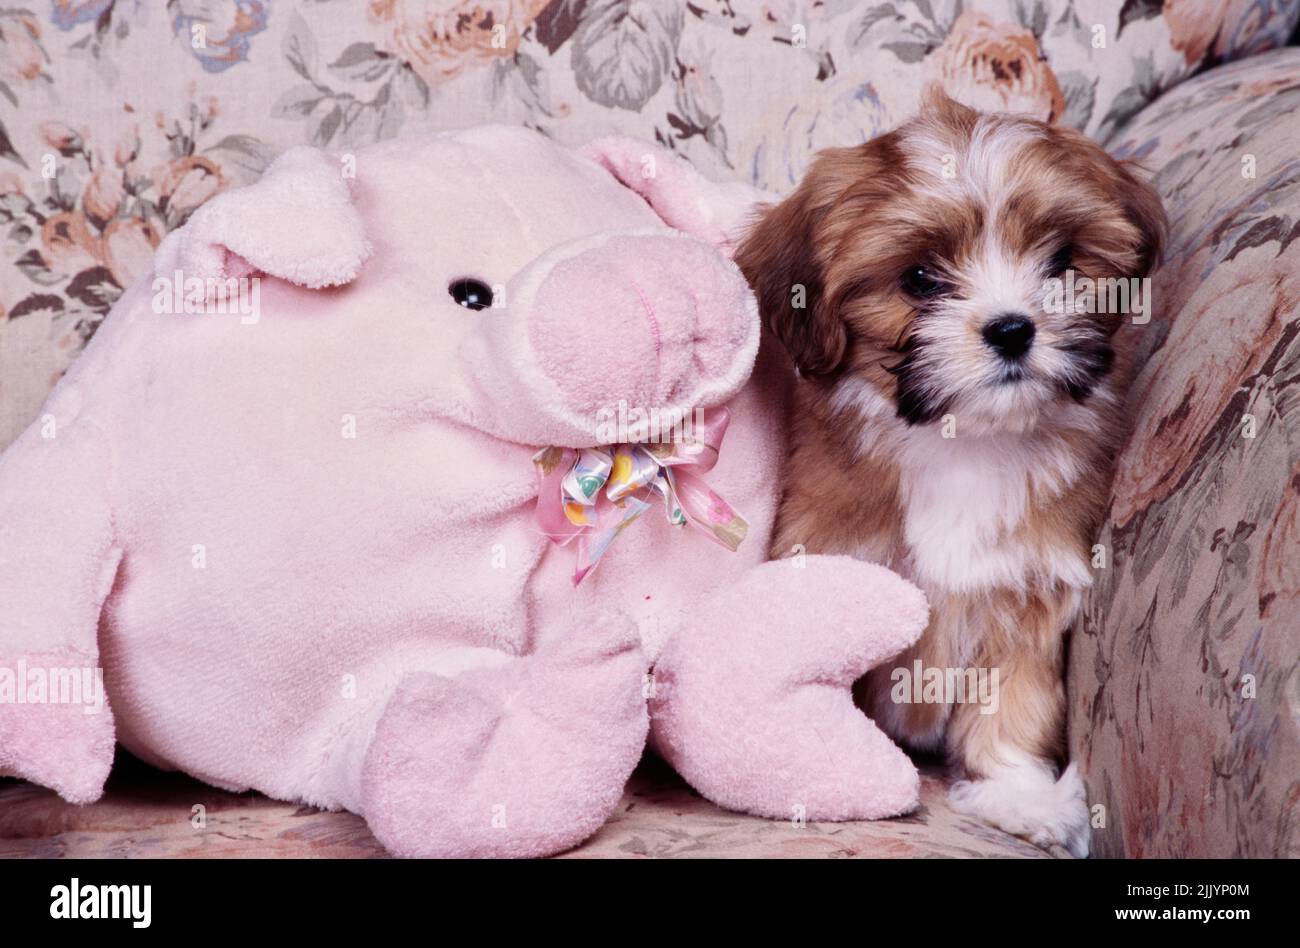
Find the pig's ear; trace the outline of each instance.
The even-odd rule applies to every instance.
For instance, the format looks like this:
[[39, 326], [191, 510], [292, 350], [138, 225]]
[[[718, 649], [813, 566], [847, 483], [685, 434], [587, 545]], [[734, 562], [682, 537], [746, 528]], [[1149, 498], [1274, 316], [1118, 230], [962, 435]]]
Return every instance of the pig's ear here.
[[346, 284], [355, 278], [371, 252], [340, 161], [316, 148], [301, 146], [286, 151], [251, 185], [221, 193], [196, 210], [185, 226], [169, 234], [158, 250], [157, 272], [179, 269], [188, 277], [226, 279], [260, 272], [311, 288]]
[[712, 243], [731, 256], [743, 237], [759, 204], [776, 200], [773, 196], [740, 181], [716, 183], [706, 178], [684, 159], [659, 145], [625, 137], [608, 137], [589, 142], [579, 152], [602, 167], [623, 185], [639, 194], [666, 224]]

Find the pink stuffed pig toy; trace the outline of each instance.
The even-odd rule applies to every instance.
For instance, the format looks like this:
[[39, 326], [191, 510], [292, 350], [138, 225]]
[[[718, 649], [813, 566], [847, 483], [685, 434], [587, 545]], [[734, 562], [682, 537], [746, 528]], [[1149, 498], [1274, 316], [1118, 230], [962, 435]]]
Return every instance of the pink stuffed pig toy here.
[[[611, 813], [647, 739], [705, 796], [724, 806], [775, 818], [841, 819], [892, 816], [915, 806], [918, 777], [907, 759], [851, 702], [852, 681], [917, 638], [927, 615], [921, 593], [884, 568], [830, 556], [765, 563], [782, 455], [783, 368], [760, 349], [756, 304], [728, 253], [756, 193], [712, 184], [657, 146], [608, 139], [575, 154], [530, 131], [489, 127], [373, 146], [341, 158], [303, 147], [284, 153], [256, 184], [215, 197], [160, 246], [152, 273], [125, 293], [33, 424], [0, 458], [0, 773], [29, 778], [80, 804], [100, 797], [117, 741], [141, 758], [221, 787], [360, 813], [386, 848], [399, 855], [539, 855], [565, 850], [594, 832]], [[748, 521], [748, 535], [735, 553], [653, 507], [622, 531], [590, 575], [574, 586], [576, 544], [557, 545], [539, 526], [539, 448], [594, 448], [619, 403], [689, 416], [727, 404], [731, 421], [706, 484]], [[85, 680], [81, 703], [54, 693]]]

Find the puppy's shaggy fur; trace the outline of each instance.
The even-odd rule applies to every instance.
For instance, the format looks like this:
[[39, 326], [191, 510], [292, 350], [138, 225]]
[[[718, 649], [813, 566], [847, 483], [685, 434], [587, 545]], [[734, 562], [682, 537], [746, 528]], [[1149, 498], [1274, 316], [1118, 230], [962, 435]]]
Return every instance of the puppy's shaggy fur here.
[[[1114, 342], [1125, 313], [1097, 312], [1099, 297], [1056, 308], [1045, 304], [1044, 289], [1054, 277], [1137, 278], [1149, 274], [1161, 251], [1166, 221], [1157, 195], [1128, 168], [1078, 132], [1015, 116], [981, 114], [934, 93], [917, 119], [862, 146], [822, 151], [793, 195], [763, 213], [736, 257], [759, 298], [766, 326], [783, 342], [799, 371], [786, 490], [771, 552], [846, 553], [892, 566], [921, 586], [931, 600], [931, 624], [915, 647], [859, 684], [860, 698], [874, 719], [907, 746], [945, 751], [966, 777], [951, 792], [956, 806], [1041, 844], [1059, 844], [1085, 854], [1088, 822], [1083, 787], [1073, 767], [1056, 776], [1063, 749], [1063, 640], [1092, 576], [1092, 552], [1121, 432], [1124, 350]], [[998, 709], [990, 715], [972, 702], [899, 703], [891, 697], [892, 668], [912, 669], [919, 658], [924, 668], [997, 671]]]

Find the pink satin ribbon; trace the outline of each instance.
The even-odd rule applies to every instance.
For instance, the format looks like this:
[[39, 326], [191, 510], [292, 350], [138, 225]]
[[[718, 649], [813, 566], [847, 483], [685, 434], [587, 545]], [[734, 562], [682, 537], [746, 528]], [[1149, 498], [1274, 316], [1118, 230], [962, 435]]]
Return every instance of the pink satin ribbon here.
[[656, 495], [663, 500], [670, 525], [691, 525], [734, 553], [744, 539], [749, 525], [702, 477], [715, 466], [730, 418], [726, 407], [713, 410], [688, 438], [680, 442], [620, 444], [591, 449], [546, 447], [532, 458], [538, 469], [539, 489], [536, 517], [541, 530], [559, 547], [577, 541], [577, 559], [573, 581], [576, 587], [592, 570], [620, 533], [650, 507]]

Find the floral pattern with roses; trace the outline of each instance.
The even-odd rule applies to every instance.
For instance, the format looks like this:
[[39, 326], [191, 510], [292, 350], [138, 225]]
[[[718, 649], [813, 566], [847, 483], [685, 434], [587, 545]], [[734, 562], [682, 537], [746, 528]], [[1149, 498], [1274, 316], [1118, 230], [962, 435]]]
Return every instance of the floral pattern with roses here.
[[1048, 65], [1031, 30], [1012, 24], [999, 24], [982, 14], [967, 10], [958, 17], [944, 41], [925, 61], [931, 77], [945, 88], [969, 90], [963, 98], [968, 105], [986, 111], [1007, 111], [1028, 114], [1047, 122], [1057, 121], [1065, 111], [1064, 97], [1056, 76]]
[[436, 86], [478, 65], [512, 58], [518, 50], [524, 33], [546, 5], [547, 0], [401, 0], [371, 0], [369, 10], [372, 20], [383, 28], [382, 48], [409, 64], [427, 85]]
[[[130, 112], [112, 141], [99, 142], [90, 134], [57, 122], [43, 122], [39, 129], [47, 149], [40, 162], [48, 176], [48, 187], [27, 192], [18, 176], [0, 177], [0, 225], [7, 226], [10, 245], [20, 251], [13, 263], [35, 288], [8, 308], [9, 320], [39, 313], [85, 342], [124, 289], [147, 270], [160, 237], [183, 223], [193, 211], [227, 183], [219, 162], [201, 153], [200, 142], [207, 138], [220, 110], [216, 98], [194, 96], [192, 100], [186, 115], [180, 119], [157, 113], [148, 122]], [[150, 166], [143, 156], [142, 135], [165, 141], [167, 160]]]
[[[1235, 58], [1281, 43], [1296, 21], [1300, 0], [1234, 0], [1192, 4], [1177, 0], [1127, 2], [1092, 22], [1063, 0], [775, 0], [752, 6], [727, 0], [318, 0], [273, 5], [265, 0], [52, 0], [46, 13], [19, 7], [0, 11], [0, 176], [7, 200], [0, 222], [9, 226], [0, 312], [50, 321], [53, 361], [65, 364], [93, 331], [105, 306], [143, 267], [151, 247], [218, 186], [250, 180], [276, 151], [299, 142], [344, 149], [402, 133], [490, 121], [522, 123], [573, 145], [611, 131], [657, 140], [713, 174], [737, 174], [774, 191], [790, 188], [816, 149], [860, 142], [906, 119], [929, 82], [978, 107], [1021, 111], [1109, 136], [1144, 105], [1205, 61]], [[209, 126], [187, 138], [140, 121], [140, 116], [199, 114], [220, 100], [220, 137]], [[126, 129], [142, 125], [141, 153], [117, 180], [112, 160], [95, 158]], [[44, 132], [51, 123], [73, 129], [90, 153], [60, 152]], [[73, 344], [58, 347], [70, 323], [78, 328]], [[49, 155], [57, 157], [58, 175], [43, 176]]]

